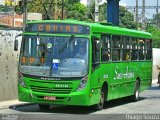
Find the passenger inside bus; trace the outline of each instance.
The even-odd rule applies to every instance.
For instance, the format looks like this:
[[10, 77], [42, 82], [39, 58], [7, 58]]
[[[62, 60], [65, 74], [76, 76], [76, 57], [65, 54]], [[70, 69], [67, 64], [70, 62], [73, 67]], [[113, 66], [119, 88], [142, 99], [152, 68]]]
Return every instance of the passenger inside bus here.
[[118, 50], [114, 50], [112, 57], [113, 61], [119, 61], [120, 59], [120, 51]]
[[139, 60], [143, 60], [144, 59], [144, 55], [143, 51], [144, 53], [143, 47], [140, 47], [139, 52]]
[[102, 56], [102, 61], [109, 61], [110, 59], [110, 52], [108, 51], [104, 51], [103, 55]]

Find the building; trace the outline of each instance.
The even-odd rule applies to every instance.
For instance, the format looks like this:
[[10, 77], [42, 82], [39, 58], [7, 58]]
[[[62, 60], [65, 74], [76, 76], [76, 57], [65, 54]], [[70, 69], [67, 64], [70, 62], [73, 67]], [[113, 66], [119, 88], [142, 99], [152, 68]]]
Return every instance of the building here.
[[11, 27], [22, 27], [23, 25], [23, 15], [17, 15], [17, 13], [14, 17], [14, 15], [1, 15], [0, 18], [0, 25], [3, 25]]

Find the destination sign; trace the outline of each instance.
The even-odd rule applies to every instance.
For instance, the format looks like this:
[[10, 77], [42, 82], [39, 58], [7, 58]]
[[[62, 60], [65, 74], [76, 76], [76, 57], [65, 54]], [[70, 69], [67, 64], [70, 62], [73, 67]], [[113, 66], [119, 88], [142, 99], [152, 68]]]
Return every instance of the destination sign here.
[[58, 23], [44, 23], [40, 24], [27, 24], [25, 30], [27, 32], [39, 32], [52, 33], [61, 34], [59, 33], [74, 34], [89, 34], [90, 32], [90, 28], [89, 26], [81, 25], [74, 24]]

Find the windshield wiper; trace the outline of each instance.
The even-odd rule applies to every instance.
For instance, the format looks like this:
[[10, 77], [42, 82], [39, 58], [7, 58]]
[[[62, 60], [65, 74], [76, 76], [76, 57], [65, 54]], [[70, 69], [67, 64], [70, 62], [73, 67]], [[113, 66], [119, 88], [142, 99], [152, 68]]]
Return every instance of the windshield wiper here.
[[[58, 59], [60, 59], [60, 54], [64, 51], [68, 44], [69, 45], [74, 39], [74, 35], [71, 35], [70, 39], [68, 39], [70, 40], [66, 42], [61, 48], [60, 50], [59, 48], [58, 55]], [[50, 77], [52, 74], [52, 64], [51, 62], [50, 73]], [[53, 57], [52, 56], [52, 58], [53, 58]]]
[[59, 56], [60, 59], [60, 54], [64, 51], [68, 44], [69, 45], [74, 39], [74, 35], [71, 35], [70, 39], [68, 39], [70, 40], [66, 42], [58, 52]]

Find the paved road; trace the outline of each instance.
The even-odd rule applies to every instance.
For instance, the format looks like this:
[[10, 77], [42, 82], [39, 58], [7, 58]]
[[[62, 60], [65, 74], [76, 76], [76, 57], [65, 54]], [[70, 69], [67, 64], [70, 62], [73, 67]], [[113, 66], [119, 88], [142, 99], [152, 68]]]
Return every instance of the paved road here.
[[[160, 86], [159, 88], [158, 85], [154, 85], [148, 90], [143, 91], [145, 92], [140, 93], [140, 100], [137, 102], [130, 102], [125, 99], [120, 99], [108, 102], [105, 106], [103, 110], [99, 111], [93, 111], [92, 108], [85, 107], [65, 106], [51, 106], [51, 108], [47, 110], [39, 110], [38, 105], [36, 104], [17, 107], [16, 106], [8, 109], [1, 109], [0, 112], [2, 120], [6, 120], [6, 118], [12, 118], [11, 120], [38, 120], [48, 120], [52, 119], [59, 120], [63, 119], [66, 120], [70, 120], [74, 119], [79, 120], [105, 120], [109, 119], [118, 120], [138, 120], [145, 119], [149, 120], [154, 118], [155, 119], [160, 119]], [[159, 114], [159, 115], [147, 115], [149, 114]], [[134, 116], [130, 114], [135, 114]], [[144, 114], [142, 115], [137, 115], [139, 114]]]

